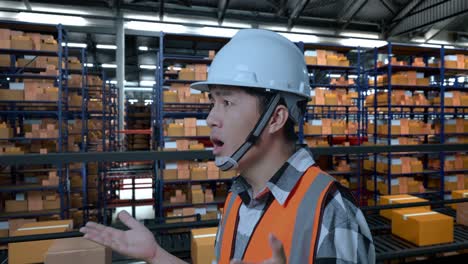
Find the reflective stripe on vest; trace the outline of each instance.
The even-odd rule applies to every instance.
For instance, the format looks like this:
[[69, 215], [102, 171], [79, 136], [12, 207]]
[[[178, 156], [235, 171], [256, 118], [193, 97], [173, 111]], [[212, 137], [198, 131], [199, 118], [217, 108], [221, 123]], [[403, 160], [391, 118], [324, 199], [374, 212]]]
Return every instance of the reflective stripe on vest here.
[[[269, 233], [273, 233], [283, 244], [285, 252], [290, 264], [307, 263], [313, 263], [322, 207], [323, 200], [334, 178], [325, 174], [316, 167], [310, 167], [301, 178], [284, 205], [280, 205], [275, 199], [266, 211], [250, 237], [249, 246], [245, 250], [243, 261], [256, 263], [271, 258], [272, 253], [268, 241], [268, 237]], [[216, 257], [219, 264], [228, 264], [233, 250], [237, 229], [236, 224], [240, 206], [241, 206], [241, 198], [234, 194], [230, 194], [226, 203], [226, 207], [221, 225], [216, 248]]]
[[219, 262], [219, 259], [221, 255], [222, 242], [223, 232], [227, 221], [227, 217], [224, 217], [229, 215], [233, 204], [236, 199], [237, 195], [233, 193], [230, 193], [229, 198], [228, 196], [227, 202], [224, 208], [224, 213], [222, 219], [221, 225], [217, 235], [217, 240], [215, 246], [215, 253], [216, 261]]
[[[320, 173], [309, 188], [302, 200], [297, 212], [293, 235], [291, 251], [288, 263], [311, 263], [312, 257], [315, 253], [315, 244], [318, 230], [317, 228], [320, 221], [320, 215], [323, 196], [320, 195], [330, 184], [334, 180], [331, 176]], [[310, 212], [316, 212], [313, 214]]]

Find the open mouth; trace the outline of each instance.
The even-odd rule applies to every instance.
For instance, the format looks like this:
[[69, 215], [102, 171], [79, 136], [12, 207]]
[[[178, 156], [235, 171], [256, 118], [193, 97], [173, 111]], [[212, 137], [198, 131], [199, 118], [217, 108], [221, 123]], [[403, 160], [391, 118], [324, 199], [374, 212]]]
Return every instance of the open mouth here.
[[218, 139], [212, 139], [212, 143], [213, 143], [215, 147], [222, 147], [224, 144], [224, 142]]

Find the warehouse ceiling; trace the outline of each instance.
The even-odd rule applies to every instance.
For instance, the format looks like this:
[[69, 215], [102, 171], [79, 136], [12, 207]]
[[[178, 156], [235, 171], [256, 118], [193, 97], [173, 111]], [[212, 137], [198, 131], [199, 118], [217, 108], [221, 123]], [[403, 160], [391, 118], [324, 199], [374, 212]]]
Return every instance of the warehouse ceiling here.
[[[115, 50], [96, 49], [97, 44], [115, 44], [115, 30], [114, 23], [118, 13], [127, 21], [137, 13], [139, 21], [155, 21], [188, 25], [205, 21], [211, 25], [236, 28], [236, 22], [249, 25], [254, 28], [265, 28], [282, 32], [308, 32], [323, 38], [332, 37], [343, 38], [353, 33], [359, 37], [405, 42], [412, 41], [420, 43], [455, 44], [468, 45], [468, 0], [462, 0], [255, 0], [173, 0], [159, 1], [137, 0], [88, 0], [84, 1], [72, 0], [65, 1], [53, 0], [24, 0], [20, 1], [0, 1], [7, 3], [0, 6], [1, 13], [19, 11], [41, 12], [46, 14], [63, 13], [77, 14], [85, 18], [94, 19], [99, 22], [83, 27], [68, 26], [70, 32], [69, 42], [86, 43], [88, 48], [88, 61], [97, 65], [104, 63], [115, 63]], [[140, 65], [155, 65], [155, 50], [159, 47], [157, 33], [149, 33], [143, 30], [128, 30], [125, 42], [126, 65], [126, 81], [137, 82], [154, 79], [154, 70], [141, 69]], [[197, 43], [185, 40], [173, 40], [165, 42], [167, 50], [175, 49], [190, 54], [202, 54], [209, 49], [218, 49], [223, 43]], [[105, 69], [112, 79], [115, 75], [115, 69]], [[149, 47], [144, 51], [139, 47]], [[61, 10], [56, 12], [58, 6]]]

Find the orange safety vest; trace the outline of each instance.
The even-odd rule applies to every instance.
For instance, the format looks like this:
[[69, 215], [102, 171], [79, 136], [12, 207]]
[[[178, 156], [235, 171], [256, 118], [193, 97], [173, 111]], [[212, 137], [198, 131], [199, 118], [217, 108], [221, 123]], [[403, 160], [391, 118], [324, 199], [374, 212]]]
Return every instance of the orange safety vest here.
[[[335, 181], [334, 178], [326, 174], [316, 167], [309, 167], [301, 178], [284, 204], [280, 204], [274, 199], [271, 204], [267, 209], [254, 230], [251, 236], [244, 254], [243, 261], [256, 263], [266, 260], [272, 257], [272, 250], [270, 247], [268, 239], [270, 233], [274, 234], [283, 244], [287, 259], [287, 263], [294, 264], [313, 263], [318, 234], [318, 230], [321, 220], [324, 199], [331, 184]], [[228, 264], [234, 253], [234, 241], [237, 231], [238, 215], [241, 204], [241, 198], [231, 192], [225, 201], [224, 213], [218, 234], [215, 253], [218, 264]]]

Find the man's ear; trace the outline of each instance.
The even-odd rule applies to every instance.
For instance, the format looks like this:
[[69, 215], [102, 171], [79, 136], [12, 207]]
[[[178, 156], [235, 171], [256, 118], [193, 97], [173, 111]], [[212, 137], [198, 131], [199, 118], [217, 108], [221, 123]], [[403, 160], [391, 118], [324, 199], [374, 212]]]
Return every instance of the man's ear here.
[[289, 113], [287, 107], [283, 105], [278, 105], [273, 113], [271, 118], [270, 119], [268, 127], [268, 132], [271, 134], [278, 132], [282, 128], [284, 127], [289, 117]]

